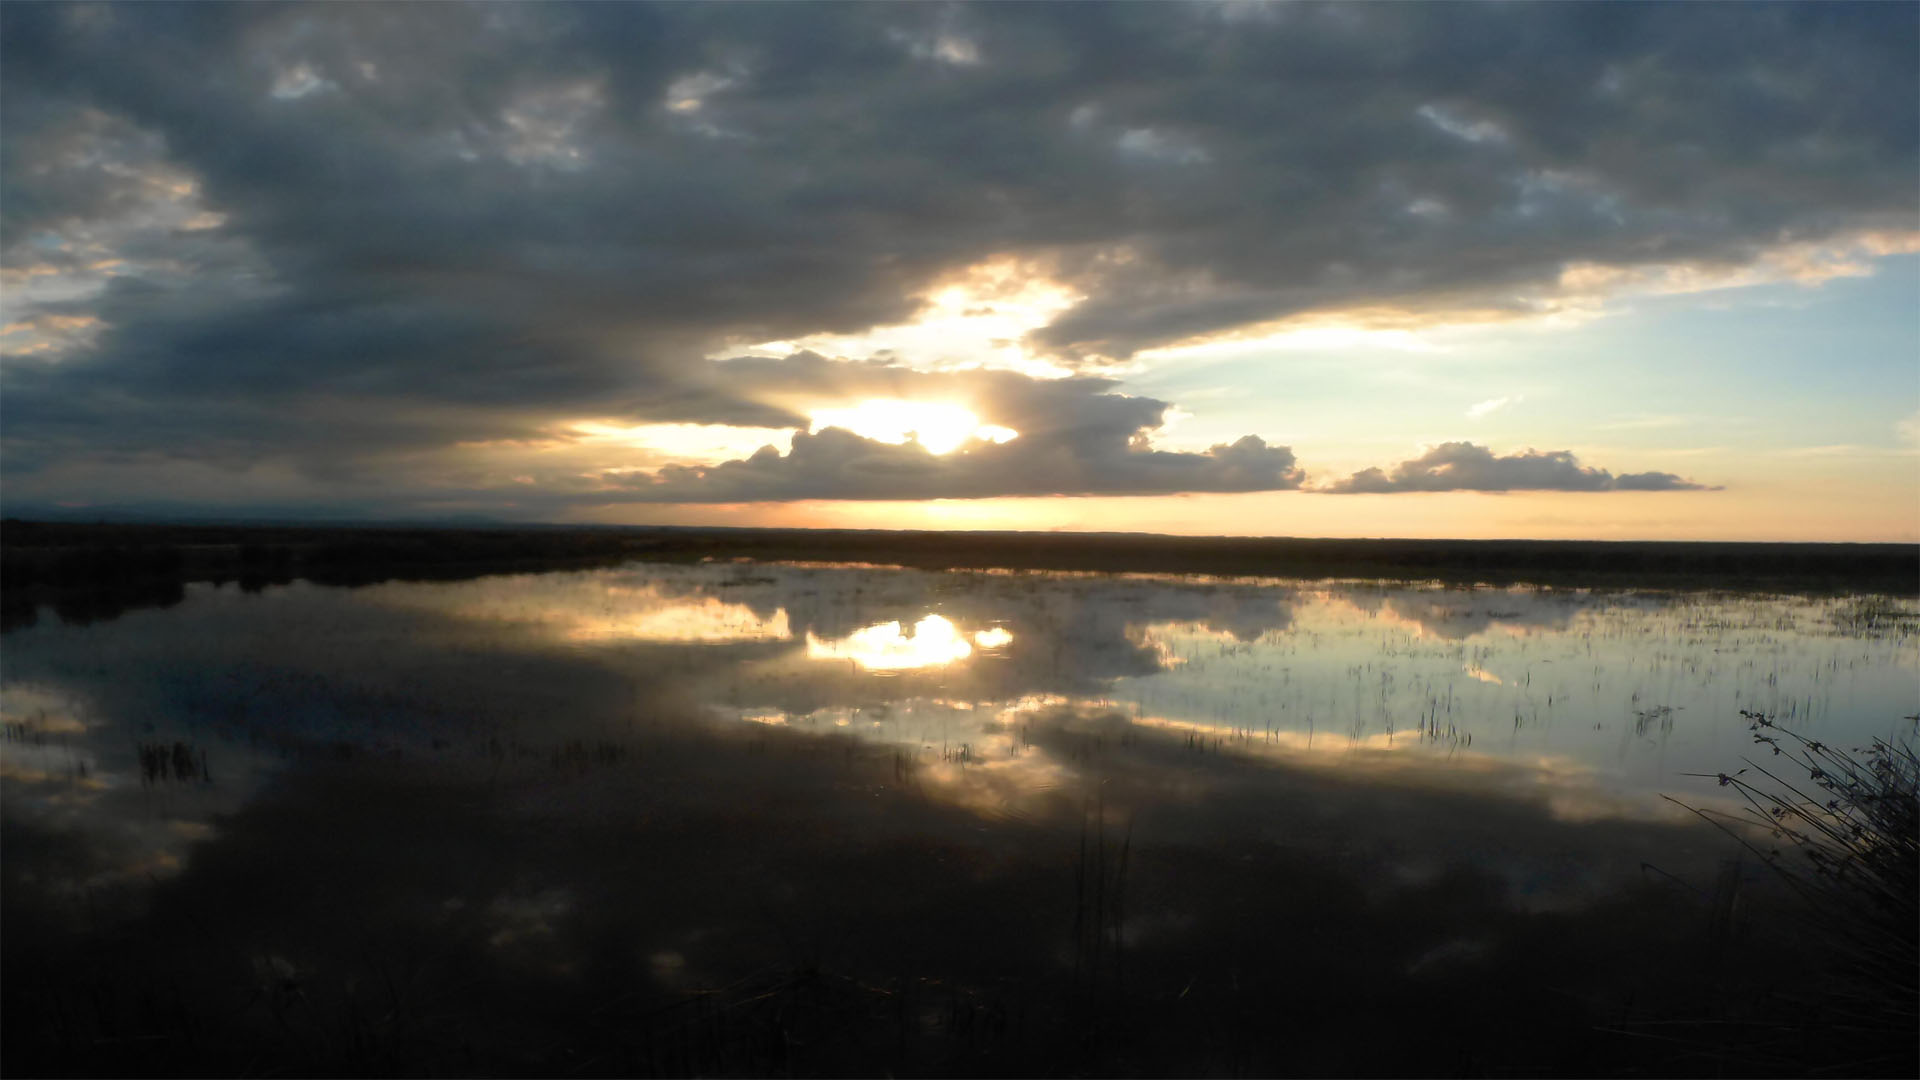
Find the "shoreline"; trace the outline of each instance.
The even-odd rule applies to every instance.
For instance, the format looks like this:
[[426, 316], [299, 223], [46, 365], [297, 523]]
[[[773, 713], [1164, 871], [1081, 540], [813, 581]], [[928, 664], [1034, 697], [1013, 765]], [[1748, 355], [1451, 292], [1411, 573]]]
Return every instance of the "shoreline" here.
[[634, 526], [456, 526], [141, 524], [85, 524], [8, 519], [0, 524], [0, 578], [9, 594], [94, 590], [135, 583], [242, 580], [275, 583], [302, 578], [325, 584], [358, 584], [393, 578], [435, 578], [584, 567], [632, 561], [860, 562], [920, 569], [1193, 574], [1321, 580], [1388, 580], [1490, 585], [1833, 593], [1854, 592], [1920, 597], [1920, 544], [1686, 542], [1682, 541], [1440, 540], [1193, 537], [1099, 533], [987, 533]]

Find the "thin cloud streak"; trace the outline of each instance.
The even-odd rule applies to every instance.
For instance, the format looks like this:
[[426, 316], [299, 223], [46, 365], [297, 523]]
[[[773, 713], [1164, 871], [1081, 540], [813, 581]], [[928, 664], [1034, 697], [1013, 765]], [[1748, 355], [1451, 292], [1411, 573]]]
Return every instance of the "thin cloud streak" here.
[[1469, 407], [1466, 411], [1466, 415], [1472, 419], [1481, 419], [1495, 412], [1513, 405], [1517, 405], [1525, 400], [1524, 395], [1512, 395], [1499, 397], [1482, 401]]

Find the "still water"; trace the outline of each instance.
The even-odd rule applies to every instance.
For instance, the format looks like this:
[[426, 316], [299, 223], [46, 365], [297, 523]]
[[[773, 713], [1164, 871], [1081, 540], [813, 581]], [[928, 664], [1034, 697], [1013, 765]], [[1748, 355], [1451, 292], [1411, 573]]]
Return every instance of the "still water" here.
[[1347, 1072], [1696, 1066], [1595, 1039], [1596, 1013], [1732, 976], [1726, 924], [1707, 927], [1737, 850], [1684, 807], [1731, 808], [1712, 778], [1754, 752], [1742, 709], [1833, 744], [1911, 736], [1920, 686], [1920, 625], [1906, 600], [977, 572], [740, 563], [626, 568], [361, 587], [192, 585], [181, 604], [73, 626], [49, 613], [6, 635], [3, 681], [7, 1008], [11, 1070], [693, 1072]]

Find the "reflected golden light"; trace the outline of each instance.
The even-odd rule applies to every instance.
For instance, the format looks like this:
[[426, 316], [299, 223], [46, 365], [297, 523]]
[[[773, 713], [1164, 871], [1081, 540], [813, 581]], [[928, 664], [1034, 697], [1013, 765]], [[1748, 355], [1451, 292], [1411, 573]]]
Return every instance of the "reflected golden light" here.
[[913, 773], [917, 788], [930, 798], [993, 821], [1019, 820], [1027, 817], [1075, 778], [1071, 765], [1049, 755], [1031, 750], [1008, 757], [989, 756], [965, 762], [927, 761]]
[[761, 609], [711, 596], [685, 597], [657, 584], [637, 586], [585, 583], [559, 590], [525, 578], [494, 581], [493, 587], [450, 593], [398, 588], [387, 591], [382, 600], [396, 606], [427, 609], [462, 618], [524, 627], [538, 634], [570, 642], [718, 643], [791, 640], [795, 635], [785, 608]]
[[600, 615], [573, 612], [563, 635], [570, 640], [622, 640], [667, 643], [671, 642], [704, 643], [759, 640], [782, 640], [792, 637], [785, 609], [776, 610], [771, 617], [762, 617], [750, 607], [709, 597], [696, 601], [670, 601], [636, 612]]
[[899, 621], [867, 627], [838, 640], [823, 640], [809, 633], [807, 639], [808, 659], [829, 660], [849, 660], [866, 670], [902, 670], [946, 664], [971, 656], [972, 648], [950, 621], [940, 615], [928, 615], [914, 624], [911, 633], [904, 632]]
[[[1419, 734], [1406, 731], [1364, 734], [1280, 730], [1249, 734], [1209, 723], [1138, 714], [1129, 720], [1137, 727], [1218, 739], [1246, 758], [1321, 769], [1336, 769], [1358, 778], [1393, 778], [1399, 785], [1470, 791], [1479, 795], [1538, 802], [1556, 820], [1578, 823], [1609, 820], [1673, 823], [1689, 821], [1694, 811], [1673, 804], [1607, 788], [1593, 767], [1565, 754], [1549, 753], [1499, 755], [1453, 746], [1441, 755], [1416, 752], [1423, 748]], [[1732, 799], [1696, 795], [1694, 801], [1734, 809]]]
[[813, 410], [811, 431], [816, 432], [828, 427], [838, 427], [866, 438], [898, 445], [913, 439], [933, 454], [947, 454], [973, 438], [1001, 444], [1018, 436], [1017, 431], [997, 425], [983, 425], [972, 411], [956, 404], [883, 399], [871, 399], [851, 407]]
[[1004, 647], [1012, 641], [1013, 635], [1004, 628], [996, 627], [988, 630], [977, 632], [973, 637], [974, 644], [985, 649], [995, 649]]
[[[19, 752], [0, 759], [0, 778], [14, 784], [29, 785], [59, 785], [91, 792], [103, 791], [112, 785], [97, 775], [80, 776], [70, 763], [61, 768], [50, 765], [35, 765], [19, 761]], [[98, 763], [89, 756], [87, 763], [89, 770], [97, 770]]]
[[23, 683], [9, 683], [0, 702], [0, 719], [24, 732], [42, 735], [72, 735], [86, 732], [90, 725], [78, 715], [78, 704], [53, 688]]

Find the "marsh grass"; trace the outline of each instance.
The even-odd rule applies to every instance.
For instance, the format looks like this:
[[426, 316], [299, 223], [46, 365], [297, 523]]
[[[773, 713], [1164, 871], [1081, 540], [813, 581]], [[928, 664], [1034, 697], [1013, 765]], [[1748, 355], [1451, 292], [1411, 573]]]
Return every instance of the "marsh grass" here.
[[176, 740], [171, 742], [155, 741], [142, 741], [135, 744], [142, 784], [149, 787], [169, 783], [212, 783], [212, 777], [205, 750], [186, 742]]
[[1770, 751], [1734, 773], [1698, 774], [1736, 790], [1747, 805], [1741, 815], [1688, 808], [1733, 837], [1763, 862], [1797, 899], [1788, 930], [1818, 948], [1828, 975], [1817, 983], [1796, 988], [1789, 994], [1801, 1012], [1803, 1044], [1823, 1063], [1811, 1069], [1854, 1074], [1914, 1075], [1920, 1014], [1915, 988], [1920, 960], [1920, 759], [1909, 741], [1874, 740], [1867, 746], [1844, 750], [1785, 728], [1763, 713], [1743, 710], [1756, 744]]
[[1087, 800], [1082, 808], [1075, 882], [1073, 981], [1093, 1003], [1102, 993], [1117, 993], [1123, 989], [1125, 965], [1124, 942], [1125, 904], [1129, 863], [1131, 858], [1133, 824], [1130, 816], [1117, 842], [1109, 835], [1104, 787], [1095, 798]]

